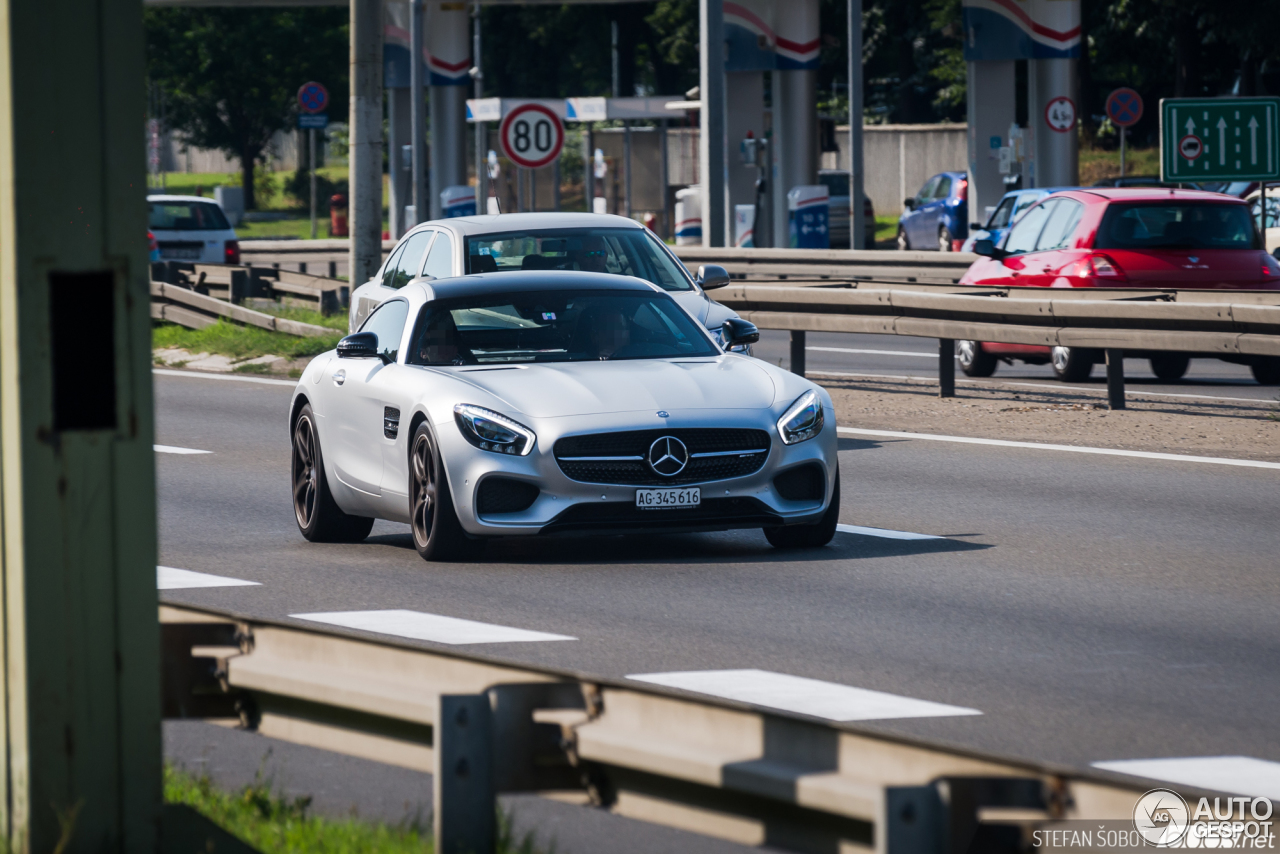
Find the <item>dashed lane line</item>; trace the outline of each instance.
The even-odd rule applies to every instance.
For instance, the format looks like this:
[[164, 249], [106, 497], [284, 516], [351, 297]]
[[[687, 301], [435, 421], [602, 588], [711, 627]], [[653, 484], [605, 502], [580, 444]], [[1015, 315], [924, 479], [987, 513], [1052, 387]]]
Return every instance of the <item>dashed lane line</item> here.
[[211, 454], [211, 451], [202, 450], [173, 446], [155, 444], [153, 447], [154, 452], [181, 455], [190, 455]]
[[164, 590], [250, 586], [260, 586], [259, 582], [250, 581], [203, 573], [178, 568], [163, 566], [157, 566], [157, 589]]
[[1178, 784], [1251, 796], [1280, 800], [1280, 763], [1246, 756], [1209, 756], [1205, 757], [1192, 757], [1126, 760], [1094, 762], [1092, 766], [1100, 769]]
[[982, 711], [808, 678], [754, 669], [633, 674], [629, 679], [837, 721], [851, 721], [973, 715], [981, 715]]
[[893, 530], [844, 524], [837, 524], [837, 531], [844, 533], [898, 540], [938, 540], [946, 538], [940, 536]]
[[297, 386], [297, 380], [280, 380], [261, 377], [221, 374], [191, 371], [171, 370], [153, 368], [153, 374], [159, 376], [190, 378], [253, 383], [293, 387]]
[[294, 618], [383, 634], [452, 645], [578, 640], [574, 637], [528, 630], [409, 610], [395, 609], [341, 612], [303, 613], [289, 615]]
[[1280, 469], [1280, 463], [1272, 462], [1126, 450], [989, 439], [894, 431], [842, 427], [838, 427], [838, 434], [946, 442], [1089, 454], [1128, 457], [1169, 461], [1270, 469]]

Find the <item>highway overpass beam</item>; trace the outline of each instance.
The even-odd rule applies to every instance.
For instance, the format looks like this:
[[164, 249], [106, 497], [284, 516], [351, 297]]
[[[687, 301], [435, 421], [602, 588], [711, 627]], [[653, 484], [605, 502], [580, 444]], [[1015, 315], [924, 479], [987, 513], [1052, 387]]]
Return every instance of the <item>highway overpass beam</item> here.
[[382, 113], [383, 89], [383, 0], [350, 0], [350, 78], [349, 145], [350, 227], [349, 278], [353, 288], [373, 277], [381, 264]]
[[[3, 677], [7, 692], [0, 719], [6, 741], [6, 770], [0, 781], [0, 848], [25, 852], [156, 851], [161, 802], [161, 766], [152, 390], [144, 161], [137, 128], [144, 111], [144, 44], [140, 3], [128, 0], [68, 0], [57, 5], [56, 27], [46, 4], [0, 0], [0, 304], [0, 523], [3, 529]], [[63, 822], [75, 829], [67, 842], [60, 842]]]

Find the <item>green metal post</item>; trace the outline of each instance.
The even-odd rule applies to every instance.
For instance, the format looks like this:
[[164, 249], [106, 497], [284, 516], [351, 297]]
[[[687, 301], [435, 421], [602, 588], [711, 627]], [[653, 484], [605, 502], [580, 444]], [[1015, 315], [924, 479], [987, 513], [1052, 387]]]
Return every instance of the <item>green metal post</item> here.
[[153, 432], [144, 162], [139, 130], [145, 114], [142, 6], [137, 0], [0, 0], [0, 508], [3, 543], [3, 665], [6, 695], [0, 714], [7, 746], [0, 796], [0, 831], [16, 852], [155, 852], [160, 815], [160, 733]]

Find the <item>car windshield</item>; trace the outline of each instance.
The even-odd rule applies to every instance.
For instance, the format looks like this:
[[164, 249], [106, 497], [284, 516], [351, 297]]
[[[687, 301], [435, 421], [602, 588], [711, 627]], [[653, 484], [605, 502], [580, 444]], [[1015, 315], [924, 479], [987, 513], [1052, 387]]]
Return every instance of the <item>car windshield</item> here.
[[1248, 208], [1242, 204], [1218, 204], [1210, 202], [1159, 202], [1110, 204], [1097, 233], [1094, 248], [1132, 249], [1255, 249], [1255, 234]]
[[683, 268], [666, 253], [647, 229], [633, 228], [581, 228], [577, 229], [531, 230], [471, 236], [467, 240], [467, 273], [501, 272], [527, 270], [577, 270], [634, 276], [648, 281], [667, 291], [689, 291], [693, 286]]
[[716, 356], [720, 352], [696, 323], [669, 297], [662, 293], [608, 290], [545, 290], [444, 298], [429, 302], [422, 308], [415, 329], [409, 364], [437, 366], [532, 362], [563, 362]]
[[215, 203], [168, 201], [149, 202], [149, 227], [154, 230], [226, 230], [230, 228], [221, 208]]

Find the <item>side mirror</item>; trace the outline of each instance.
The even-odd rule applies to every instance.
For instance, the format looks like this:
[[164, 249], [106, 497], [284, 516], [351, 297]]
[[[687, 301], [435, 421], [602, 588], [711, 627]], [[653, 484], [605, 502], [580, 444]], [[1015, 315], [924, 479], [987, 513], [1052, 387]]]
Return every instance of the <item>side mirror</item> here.
[[996, 260], [1000, 260], [1008, 254], [996, 246], [994, 241], [988, 238], [976, 240], [973, 252], [980, 256], [989, 257]]
[[703, 265], [698, 268], [696, 283], [704, 290], [719, 288], [730, 284], [730, 276], [723, 266], [717, 265]]
[[975, 222], [970, 222], [968, 228], [975, 231], [980, 230], [985, 230], [983, 223]]
[[360, 332], [347, 336], [340, 340], [337, 346], [337, 354], [339, 358], [374, 358], [379, 356], [378, 347], [378, 337], [376, 333], [370, 332]]
[[910, 197], [905, 199], [903, 203], [904, 207], [908, 210], [914, 210], [916, 206], [916, 198]]
[[734, 346], [759, 342], [759, 330], [754, 324], [740, 318], [729, 318], [722, 324], [722, 339], [726, 350]]

